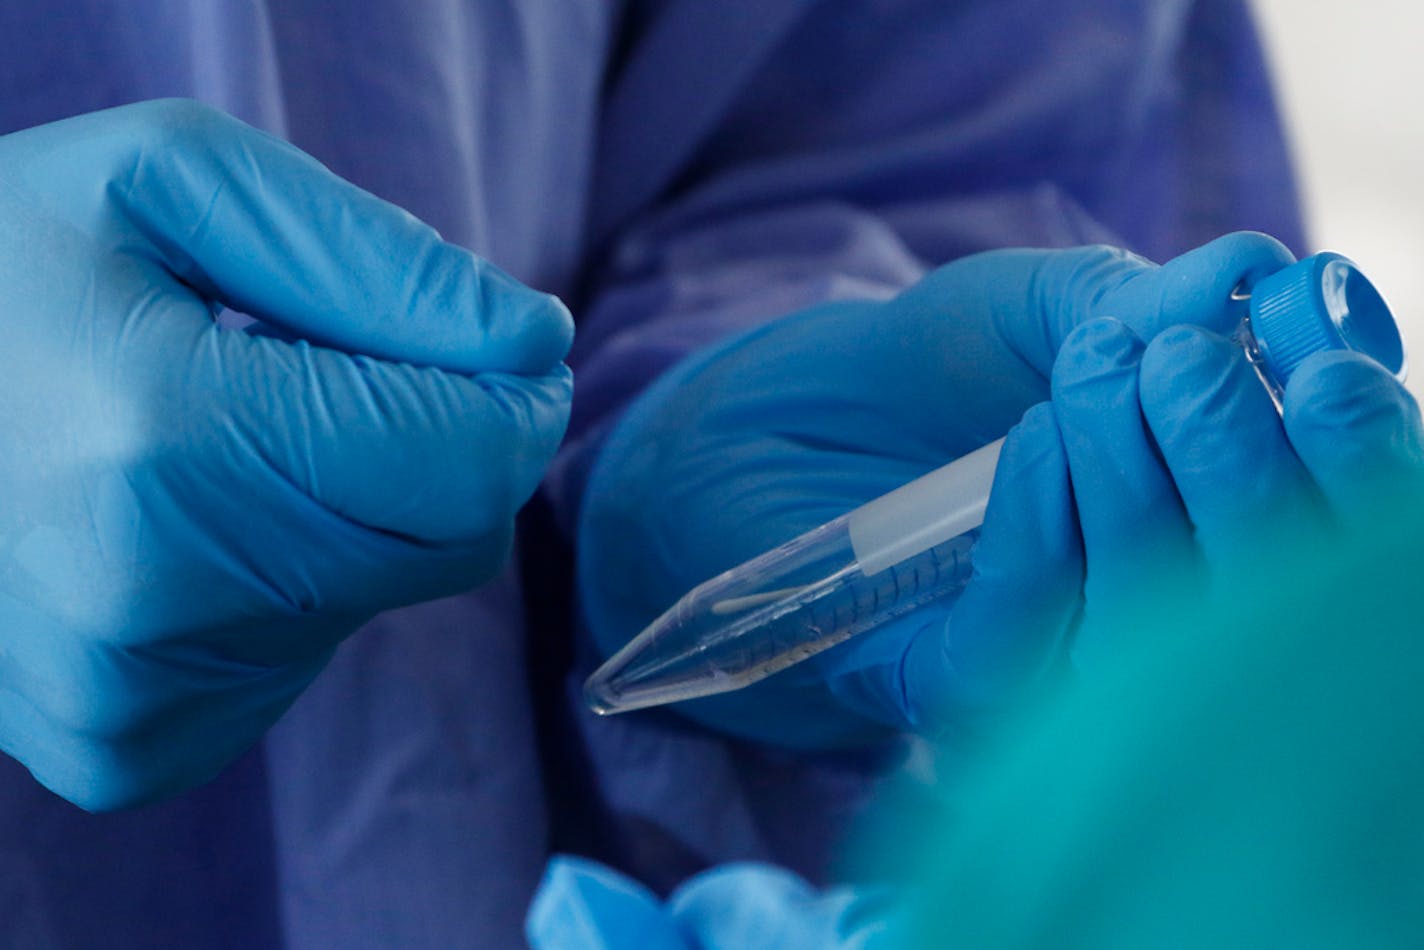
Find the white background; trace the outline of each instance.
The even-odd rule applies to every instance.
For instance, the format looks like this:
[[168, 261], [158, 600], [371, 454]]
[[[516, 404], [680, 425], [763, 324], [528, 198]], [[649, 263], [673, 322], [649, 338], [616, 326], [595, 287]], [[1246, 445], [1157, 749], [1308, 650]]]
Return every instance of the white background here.
[[1414, 0], [1254, 0], [1257, 19], [1272, 64], [1302, 186], [1311, 250], [1334, 249], [1354, 259], [1386, 297], [1403, 328], [1412, 368], [1408, 386], [1417, 397], [1424, 394], [1424, 4]]

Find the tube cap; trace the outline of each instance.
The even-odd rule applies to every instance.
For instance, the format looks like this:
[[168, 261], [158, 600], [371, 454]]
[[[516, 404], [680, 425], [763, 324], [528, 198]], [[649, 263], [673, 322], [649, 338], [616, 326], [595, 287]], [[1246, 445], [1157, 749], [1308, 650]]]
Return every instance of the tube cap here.
[[1405, 354], [1399, 330], [1384, 299], [1353, 262], [1339, 254], [1328, 252], [1311, 256], [1259, 281], [1251, 290], [1250, 315], [1252, 330], [1267, 371], [1282, 389], [1297, 366], [1311, 354], [1329, 350], [1351, 350], [1371, 357], [1402, 380], [1405, 373]]

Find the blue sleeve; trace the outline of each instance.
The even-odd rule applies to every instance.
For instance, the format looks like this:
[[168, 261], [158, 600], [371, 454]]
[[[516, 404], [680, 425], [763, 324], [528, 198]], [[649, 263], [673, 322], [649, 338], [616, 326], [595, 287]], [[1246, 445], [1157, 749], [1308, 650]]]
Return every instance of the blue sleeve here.
[[1293, 183], [1271, 93], [1249, 15], [1238, 0], [1181, 0], [1154, 4], [1033, 0], [944, 4], [935, 0], [895, 0], [869, 7], [844, 0], [737, 0], [715, 5], [669, 0], [632, 6], [625, 23], [628, 53], [611, 74], [590, 214], [596, 251], [581, 303], [580, 336], [572, 359], [579, 381], [571, 433], [547, 483], [561, 525], [573, 525], [587, 471], [607, 430], [625, 404], [672, 363], [722, 337], [826, 299], [887, 297], [941, 262], [991, 247], [1112, 242], [1159, 260], [1231, 229], [1257, 229], [1301, 246]]

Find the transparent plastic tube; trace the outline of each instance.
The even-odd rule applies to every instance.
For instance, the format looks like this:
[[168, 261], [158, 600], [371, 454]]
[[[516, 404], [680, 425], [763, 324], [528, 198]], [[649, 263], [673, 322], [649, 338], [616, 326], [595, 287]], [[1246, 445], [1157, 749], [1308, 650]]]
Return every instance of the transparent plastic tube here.
[[[970, 554], [977, 539], [1002, 440], [700, 584], [598, 670], [586, 685], [586, 698], [596, 712], [611, 713], [709, 695], [743, 687], [927, 603], [957, 594], [968, 583], [972, 570]], [[926, 519], [926, 493], [938, 495], [938, 519]], [[963, 504], [944, 504], [946, 498], [961, 499]]]
[[[599, 714], [609, 714], [716, 694], [741, 688], [929, 603], [952, 601], [971, 580], [972, 560], [1002, 443], [1001, 439], [701, 584], [688, 593], [597, 670], [585, 684], [585, 700]], [[1291, 371], [1310, 353], [1346, 348], [1372, 356], [1402, 379], [1406, 364], [1397, 328], [1381, 296], [1348, 260], [1333, 254], [1320, 254], [1260, 282], [1250, 296], [1250, 312], [1234, 336], [1278, 404]]]

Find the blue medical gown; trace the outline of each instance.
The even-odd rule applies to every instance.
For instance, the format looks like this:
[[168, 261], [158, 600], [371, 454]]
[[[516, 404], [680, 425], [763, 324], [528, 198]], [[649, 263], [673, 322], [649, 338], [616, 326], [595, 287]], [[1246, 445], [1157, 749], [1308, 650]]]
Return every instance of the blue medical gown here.
[[806, 757], [721, 739], [660, 712], [596, 722], [580, 710], [569, 688], [595, 661], [577, 635], [567, 556], [584, 474], [617, 410], [672, 361], [720, 336], [826, 298], [887, 296], [939, 262], [989, 246], [1114, 241], [1160, 259], [1233, 228], [1261, 228], [1301, 245], [1283, 144], [1250, 22], [1237, 0], [983, 0], [822, 0], [424, 0], [251, 0], [11, 0], [0, 7], [0, 132], [146, 97], [191, 95], [290, 139], [348, 178], [407, 208], [535, 286], [565, 295], [579, 317], [578, 392], [570, 438], [524, 527], [517, 567], [480, 591], [383, 615], [357, 634], [266, 740], [210, 785], [168, 803], [117, 815], [88, 816], [49, 795], [8, 759], [0, 770], [0, 944], [11, 946], [518, 946], [521, 916], [551, 848], [579, 849], [664, 889], [711, 862], [766, 859], [823, 880], [833, 845], [894, 755], [881, 749]]

